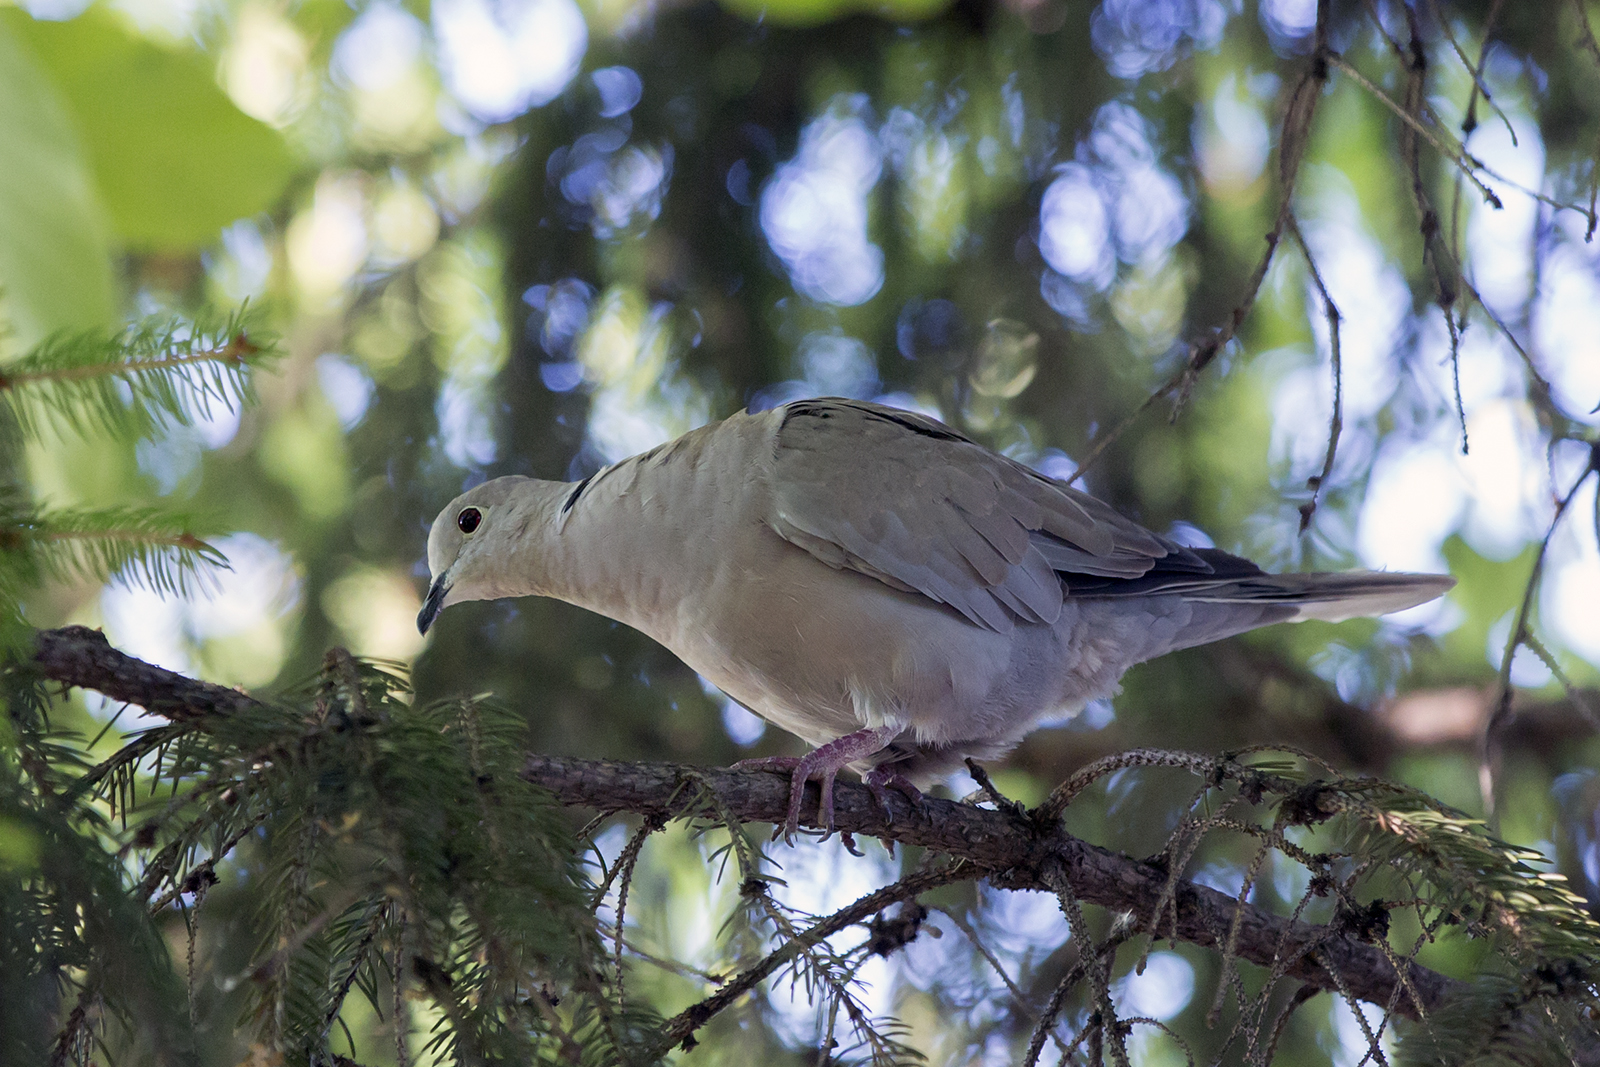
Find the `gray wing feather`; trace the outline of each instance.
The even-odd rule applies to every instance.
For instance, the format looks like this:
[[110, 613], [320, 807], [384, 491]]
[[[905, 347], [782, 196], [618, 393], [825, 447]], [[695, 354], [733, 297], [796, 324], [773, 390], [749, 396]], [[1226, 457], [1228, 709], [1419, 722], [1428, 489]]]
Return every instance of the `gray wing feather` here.
[[950, 606], [976, 624], [1006, 633], [1019, 621], [1052, 623], [1059, 616], [1066, 591], [1058, 571], [1109, 578], [1137, 578], [1159, 560], [1175, 554], [1193, 562], [1183, 569], [1206, 573], [1210, 568], [1182, 548], [1143, 529], [1092, 498], [983, 448], [926, 416], [854, 401], [816, 400], [787, 405], [777, 433], [774, 469], [774, 510], [768, 522], [777, 533], [832, 567], [854, 570]]

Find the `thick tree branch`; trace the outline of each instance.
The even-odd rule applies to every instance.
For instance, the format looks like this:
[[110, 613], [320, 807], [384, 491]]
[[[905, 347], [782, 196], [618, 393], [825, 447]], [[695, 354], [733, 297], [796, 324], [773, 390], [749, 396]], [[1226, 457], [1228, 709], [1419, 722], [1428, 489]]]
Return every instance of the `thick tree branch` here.
[[[979, 874], [1001, 889], [1051, 891], [1052, 868], [1060, 867], [1077, 898], [1149, 921], [1168, 881], [1165, 870], [1083, 841], [1057, 827], [1034, 825], [1025, 814], [990, 810], [931, 798], [918, 810], [897, 794], [888, 794], [892, 823], [866, 787], [840, 781], [834, 791], [835, 826], [843, 831], [924, 847], [968, 861]], [[535, 754], [526, 762], [522, 777], [553, 792], [562, 803], [671, 819], [708, 810], [699, 790], [710, 790], [723, 808], [742, 821], [782, 822], [787, 806], [788, 780], [779, 773], [572, 759]], [[1240, 957], [1270, 969], [1283, 945], [1282, 973], [1327, 991], [1338, 989], [1329, 969], [1338, 972], [1356, 997], [1380, 1005], [1390, 1004], [1396, 987], [1396, 972], [1379, 949], [1315, 924], [1295, 923], [1247, 904], [1240, 918], [1236, 947]], [[1156, 932], [1203, 946], [1220, 948], [1234, 920], [1234, 898], [1182, 879], [1175, 894], [1176, 924], [1168, 910]], [[1462, 984], [1417, 964], [1409, 964], [1407, 977], [1422, 999], [1421, 1009], [1432, 1012]], [[1419, 1018], [1418, 1006], [1401, 990], [1395, 1010], [1410, 1018]], [[812, 785], [802, 810], [816, 811], [816, 790]]]
[[[918, 807], [891, 791], [886, 811], [865, 787], [840, 782], [834, 794], [835, 823], [840, 830], [932, 849], [969, 862], [975, 875], [1002, 889], [1050, 891], [1062, 875], [1078, 899], [1135, 916], [1145, 927], [1204, 947], [1221, 948], [1235, 924], [1235, 899], [1186, 880], [1178, 881], [1171, 905], [1159, 917], [1154, 914], [1169, 879], [1163, 868], [1084, 842], [1055, 824], [1041, 825], [1022, 812], [989, 810], [933, 798]], [[562, 804], [669, 819], [722, 810], [743, 821], [777, 822], [785, 818], [788, 777], [769, 772], [586, 760], [532, 754], [521, 771], [524, 779], [550, 791]], [[1381, 949], [1325, 926], [1296, 922], [1246, 904], [1237, 918], [1236, 951], [1240, 957], [1323, 990], [1345, 989], [1355, 996], [1413, 1018], [1435, 1009], [1465, 985], [1413, 962], [1407, 965], [1406, 983], [1422, 1001], [1414, 1004]], [[246, 712], [259, 703], [245, 693], [178, 675], [115, 651], [99, 631], [72, 627], [40, 633], [34, 661], [46, 677], [68, 685], [93, 689], [177, 721], [198, 721], [213, 715]], [[807, 809], [816, 811], [816, 785], [809, 787]]]
[[257, 700], [237, 690], [196, 680], [126, 655], [112, 647], [102, 632], [79, 625], [39, 632], [34, 659], [46, 677], [70, 686], [92, 689], [113, 699], [145, 708], [149, 712], [179, 722], [195, 721], [211, 715], [237, 713], [258, 705]]

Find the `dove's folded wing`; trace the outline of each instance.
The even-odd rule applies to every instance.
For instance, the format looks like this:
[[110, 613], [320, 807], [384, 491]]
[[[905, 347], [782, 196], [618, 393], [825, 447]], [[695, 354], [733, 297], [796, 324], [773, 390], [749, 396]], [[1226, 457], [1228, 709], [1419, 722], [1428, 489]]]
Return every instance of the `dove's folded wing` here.
[[1143, 577], [1154, 568], [1192, 578], [1210, 575], [1213, 569], [1201, 557], [1136, 525], [1097, 500], [977, 445], [939, 423], [916, 414], [865, 403], [832, 399], [791, 403], [777, 433], [770, 524], [778, 534], [832, 567], [854, 570], [952, 607], [977, 625], [1007, 633], [1018, 621], [1054, 623], [1075, 574], [1102, 583]]

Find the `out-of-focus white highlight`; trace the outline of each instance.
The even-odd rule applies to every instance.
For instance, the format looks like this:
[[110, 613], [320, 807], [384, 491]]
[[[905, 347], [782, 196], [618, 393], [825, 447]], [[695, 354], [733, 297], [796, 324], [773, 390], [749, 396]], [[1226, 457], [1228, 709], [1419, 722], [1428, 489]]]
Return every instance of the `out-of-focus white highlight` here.
[[1137, 109], [1122, 101], [1113, 101], [1099, 108], [1086, 147], [1099, 164], [1097, 176], [1114, 200], [1113, 220], [1119, 258], [1130, 264], [1150, 266], [1159, 261], [1182, 238], [1188, 227], [1188, 202], [1177, 180], [1158, 166], [1151, 124]]
[[1586, 254], [1589, 250], [1564, 242], [1552, 251], [1543, 265], [1533, 318], [1533, 335], [1556, 401], [1571, 418], [1596, 426], [1600, 420], [1600, 340], [1600, 283], [1594, 263]]
[[[772, 883], [772, 895], [782, 904], [809, 914], [829, 914], [895, 880], [900, 870], [882, 848], [869, 848], [865, 857], [852, 856], [837, 836], [830, 840], [787, 851], [783, 859], [783, 882]], [[772, 980], [769, 996], [775, 1013], [774, 1028], [781, 1040], [792, 1047], [815, 1047], [825, 1025], [820, 1013], [823, 1003], [808, 1001], [805, 982], [791, 982], [786, 975]], [[869, 1017], [880, 1018], [891, 1013], [894, 969], [889, 959], [871, 955], [856, 973], [851, 988]], [[862, 942], [860, 927], [828, 939], [835, 951], [843, 951]], [[838, 1022], [843, 1045], [852, 1044], [848, 1022], [842, 1015]]]
[[395, 267], [418, 259], [436, 243], [440, 232], [440, 219], [431, 201], [409, 182], [396, 182], [387, 186], [377, 197], [373, 205], [371, 223], [373, 242], [372, 259], [375, 266]]
[[421, 55], [424, 33], [422, 23], [397, 5], [381, 1], [371, 4], [340, 36], [334, 47], [332, 59], [333, 70], [359, 89], [374, 91], [386, 88], [405, 76]]
[[1088, 169], [1080, 164], [1064, 164], [1043, 196], [1040, 212], [1040, 251], [1046, 262], [1059, 274], [1098, 289], [1106, 288], [1114, 274], [1115, 260], [1110, 247], [1110, 219], [1106, 206]]
[[982, 894], [982, 909], [974, 919], [983, 942], [1004, 959], [1008, 957], [1020, 963], [1037, 960], [1047, 955], [1069, 939], [1070, 931], [1057, 900], [1048, 894], [1025, 892], [993, 891]]
[[649, 146], [626, 146], [610, 157], [603, 170], [603, 175], [590, 189], [587, 201], [595, 210], [594, 228], [597, 238], [606, 239], [625, 229], [646, 224], [658, 218], [670, 174], [671, 154]]
[[600, 115], [604, 118], [613, 118], [626, 113], [636, 106], [642, 97], [643, 89], [642, 80], [636, 72], [625, 66], [613, 66], [594, 71], [590, 77], [601, 97]]
[[173, 43], [183, 43], [196, 33], [200, 17], [207, 12], [207, 5], [200, 0], [111, 0], [109, 6], [134, 24], [143, 35]]
[[[1321, 275], [1342, 315], [1340, 330], [1345, 418], [1362, 419], [1372, 416], [1388, 401], [1398, 382], [1397, 344], [1412, 305], [1410, 290], [1381, 247], [1364, 226], [1361, 209], [1347, 180], [1330, 168], [1320, 168], [1315, 220], [1303, 227]], [[1312, 330], [1325, 363], [1330, 351], [1331, 339], [1320, 296], [1307, 280], [1307, 306]], [[1327, 387], [1331, 404], [1331, 378]]]
[[375, 388], [374, 384], [361, 369], [344, 358], [331, 354], [325, 354], [316, 360], [319, 384], [325, 397], [333, 408], [344, 430], [349, 431], [364, 417]]
[[1147, 264], [1160, 259], [1182, 238], [1187, 229], [1187, 201], [1176, 178], [1152, 165], [1145, 165], [1124, 174], [1115, 212], [1117, 238], [1121, 257], [1129, 263]]
[[1471, 491], [1473, 505], [1463, 532], [1476, 551], [1492, 559], [1507, 559], [1519, 552], [1528, 540], [1542, 536], [1551, 512], [1542, 443], [1532, 409], [1526, 401], [1507, 398], [1490, 401], [1468, 412], [1467, 429], [1470, 451], [1458, 459]]
[[299, 581], [289, 556], [275, 544], [253, 534], [243, 533], [216, 540], [215, 545], [227, 557], [232, 569], [211, 573], [203, 587], [182, 598], [163, 596], [138, 585], [110, 584], [101, 593], [100, 607], [108, 636], [117, 647], [137, 658], [183, 673], [192, 672], [196, 647], [210, 640], [248, 636], [250, 655], [229, 657], [232, 677], [220, 679], [234, 684], [259, 685], [271, 680], [281, 664], [285, 649], [281, 620], [299, 603]]
[[[1486, 177], [1485, 182], [1500, 197], [1501, 209], [1479, 203], [1472, 213], [1466, 234], [1473, 281], [1484, 302], [1503, 318], [1516, 318], [1529, 296], [1533, 277], [1533, 245], [1540, 207], [1530, 196], [1504, 183]], [[1527, 189], [1539, 190], [1543, 184], [1544, 150], [1537, 125], [1523, 115], [1514, 112], [1508, 115], [1518, 143], [1513, 146], [1510, 132], [1502, 122], [1482, 122], [1467, 141], [1468, 152], [1505, 177]]]
[[1467, 489], [1459, 467], [1447, 450], [1428, 443], [1390, 441], [1381, 449], [1374, 463], [1358, 525], [1357, 546], [1363, 562], [1371, 568], [1438, 573], [1447, 569], [1439, 546], [1457, 528], [1466, 507]]
[[1600, 668], [1600, 549], [1596, 543], [1593, 525], [1585, 519], [1595, 514], [1595, 482], [1592, 477], [1575, 496], [1562, 523], [1551, 543], [1547, 559], [1540, 600], [1542, 621], [1564, 646]]
[[590, 446], [604, 462], [613, 462], [663, 443], [709, 421], [711, 404], [695, 382], [676, 373], [676, 361], [670, 358], [671, 343], [670, 304], [648, 304], [643, 294], [630, 286], [616, 286], [604, 293], [593, 307], [587, 327], [575, 347], [584, 380], [593, 387], [587, 430]]
[[802, 340], [798, 355], [807, 386], [815, 391], [813, 395], [826, 395], [852, 397], [866, 397], [876, 391], [879, 381], [876, 360], [871, 350], [859, 339], [841, 334], [812, 332]]
[[579, 8], [570, 0], [434, 0], [432, 16], [441, 73], [449, 90], [473, 116], [485, 122], [502, 122], [556, 97], [576, 74], [587, 46], [587, 28]]
[[731, 740], [742, 747], [752, 745], [764, 735], [767, 725], [765, 721], [739, 704], [702, 676], [699, 683], [706, 695], [721, 706], [721, 717], [725, 731]]
[[1271, 135], [1260, 108], [1243, 89], [1239, 78], [1230, 73], [1222, 79], [1210, 107], [1197, 123], [1196, 136], [1199, 168], [1208, 191], [1215, 195], [1225, 196], [1242, 191], [1254, 183], [1264, 168], [1270, 149]]
[[1317, 0], [1262, 0], [1260, 7], [1261, 20], [1285, 36], [1299, 37], [1308, 34], [1315, 28]]
[[320, 598], [323, 611], [339, 628], [354, 653], [363, 656], [407, 662], [421, 650], [426, 639], [417, 631], [415, 620], [422, 603], [412, 582], [397, 571], [362, 566], [348, 572], [329, 585]]
[[[1330, 1012], [1334, 1039], [1338, 1045], [1330, 1050], [1333, 1067], [1352, 1067], [1379, 1062], [1371, 1053], [1366, 1033], [1378, 1034], [1383, 1018], [1383, 1010], [1378, 1006], [1358, 1001], [1354, 1010], [1344, 998], [1335, 998]], [[1380, 1047], [1392, 1063], [1394, 1042], [1391, 1029], [1385, 1029], [1379, 1041]], [[1366, 1022], [1366, 1030], [1355, 1014], [1357, 1008]]]
[[221, 75], [223, 86], [236, 105], [247, 114], [275, 126], [285, 125], [292, 119], [308, 96], [307, 73], [310, 45], [274, 5], [251, 1], [239, 10], [234, 26], [234, 34], [223, 57]]
[[1054, 309], [1070, 319], [1085, 319], [1081, 298], [1062, 278], [1101, 292], [1115, 280], [1118, 259], [1153, 272], [1165, 262], [1168, 252], [1182, 239], [1188, 227], [1189, 202], [1178, 180], [1158, 166], [1149, 124], [1137, 110], [1119, 101], [1100, 107], [1091, 133], [1078, 148], [1076, 161], [1061, 165], [1041, 201], [1038, 238], [1041, 255], [1054, 272], [1042, 279], [1042, 293]]
[[882, 173], [882, 151], [877, 137], [854, 111], [865, 102], [845, 97], [803, 129], [795, 158], [783, 164], [761, 193], [759, 220], [771, 246], [788, 269], [796, 289], [816, 301], [844, 306], [860, 305], [877, 293], [884, 280], [883, 251], [868, 240], [868, 196]]
[[359, 146], [409, 155], [430, 142], [439, 129], [437, 115], [437, 89], [425, 49], [427, 33], [423, 22], [390, 0], [372, 3], [340, 36], [335, 45], [329, 71], [349, 90], [352, 140]]
[[303, 294], [312, 300], [327, 300], [339, 293], [364, 263], [368, 248], [364, 194], [358, 177], [329, 174], [319, 179], [310, 208], [300, 212], [291, 223], [286, 234], [286, 251], [290, 267]]
[[765, 721], [729, 698], [724, 698], [721, 716], [724, 728], [731, 740], [741, 746], [751, 746], [765, 734], [767, 725]]
[[229, 303], [238, 304], [250, 299], [258, 299], [265, 294], [274, 262], [273, 253], [257, 226], [249, 221], [239, 221], [221, 232], [221, 253], [205, 253], [209, 277]]
[[1154, 952], [1148, 957], [1142, 974], [1130, 973], [1120, 982], [1118, 1015], [1122, 1017], [1147, 1017], [1166, 1022], [1184, 1010], [1192, 998], [1195, 985], [1195, 973], [1192, 965], [1180, 955], [1170, 952]]
[[442, 386], [436, 406], [440, 446], [452, 463], [461, 468], [481, 467], [492, 462], [498, 454], [497, 442], [493, 430], [493, 415], [488, 406], [489, 399], [482, 388], [465, 375], [448, 377]]

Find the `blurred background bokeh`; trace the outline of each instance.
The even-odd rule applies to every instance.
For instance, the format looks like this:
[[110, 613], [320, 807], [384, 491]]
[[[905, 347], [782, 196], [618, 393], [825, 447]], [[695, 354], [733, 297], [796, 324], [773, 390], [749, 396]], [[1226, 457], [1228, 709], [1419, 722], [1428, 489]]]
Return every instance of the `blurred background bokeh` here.
[[[412, 665], [419, 700], [486, 692], [524, 713], [541, 751], [709, 764], [800, 750], [637, 633], [565, 605], [539, 600], [463, 605], [417, 636], [427, 523], [456, 492], [501, 473], [575, 479], [717, 417], [818, 394], [874, 399], [931, 413], [1017, 460], [1063, 477], [1184, 363], [1189, 344], [1230, 321], [1279, 207], [1276, 153], [1286, 97], [1309, 63], [1316, 0], [742, 0], [689, 4], [602, 0], [111, 0], [35, 0], [0, 12], [0, 351], [15, 355], [53, 331], [253, 304], [281, 339], [283, 360], [256, 381], [260, 403], [136, 445], [64, 436], [31, 450], [27, 478], [49, 502], [156, 503], [193, 517], [233, 564], [208, 590], [180, 600], [124, 585], [52, 588], [28, 606], [35, 624], [89, 623], [131, 654], [212, 680], [266, 691], [310, 676], [329, 645]], [[1304, 257], [1286, 240], [1236, 338], [1196, 379], [1177, 418], [1159, 401], [1100, 456], [1082, 484], [1146, 526], [1286, 569], [1449, 570], [1461, 583], [1446, 600], [1383, 620], [1277, 628], [1136, 669], [1118, 699], [1037, 733], [994, 774], [1002, 789], [1029, 801], [1093, 757], [1141, 744], [1215, 752], [1258, 743], [1296, 744], [1344, 768], [1404, 780], [1474, 814], [1487, 811], [1479, 752], [1513, 620], [1558, 501], [1586, 470], [1600, 414], [1600, 250], [1589, 240], [1600, 116], [1600, 54], [1585, 50], [1581, 15], [1600, 25], [1600, 3], [1335, 2], [1331, 43], [1378, 88], [1398, 96], [1405, 76], [1382, 31], [1425, 41], [1428, 104], [1443, 130], [1461, 130], [1490, 8], [1498, 15], [1466, 144], [1503, 206], [1494, 208], [1427, 146], [1419, 173], [1478, 295], [1454, 353], [1399, 152], [1401, 121], [1371, 92], [1335, 71], [1312, 128], [1294, 209], [1341, 320], [1343, 435], [1309, 530], [1297, 529], [1327, 445], [1334, 390], [1328, 327]], [[1600, 908], [1600, 743], [1547, 663], [1525, 648], [1510, 665], [1517, 716], [1497, 737], [1496, 815], [1504, 836], [1539, 850]], [[933, 1062], [1011, 1062], [1019, 1033], [993, 972], [952, 932], [864, 971], [877, 1006], [897, 1008]], [[1600, 680], [1600, 515], [1590, 477], [1550, 539], [1532, 625], [1562, 671], [1581, 689]], [[713, 938], [731, 889], [712, 890], [699, 847], [680, 834], [648, 849], [631, 908], [639, 943], [689, 961]], [[1191, 785], [1130, 773], [1073, 809], [1076, 831], [1139, 856], [1159, 850]], [[1052, 900], [973, 891], [965, 913], [1020, 975], [1047, 974], [1068, 934]], [[1188, 951], [1160, 953], [1117, 993], [1142, 1014], [1196, 1025], [1208, 1006], [1215, 963]], [[879, 851], [857, 861], [830, 846], [785, 853], [788, 896], [818, 912], [868, 891], [898, 865]], [[819, 1023], [804, 994], [768, 989], [756, 1029], [729, 1021], [696, 1057], [802, 1055]], [[1285, 1062], [1357, 1062], [1366, 1046], [1348, 1008], [1304, 1010], [1284, 1038]], [[1237, 858], [1219, 853], [1200, 880], [1238, 886]], [[1176, 1045], [1144, 1034], [1146, 1063], [1183, 1062]], [[1498, 319], [1552, 387], [1543, 394]]]

